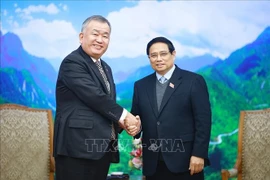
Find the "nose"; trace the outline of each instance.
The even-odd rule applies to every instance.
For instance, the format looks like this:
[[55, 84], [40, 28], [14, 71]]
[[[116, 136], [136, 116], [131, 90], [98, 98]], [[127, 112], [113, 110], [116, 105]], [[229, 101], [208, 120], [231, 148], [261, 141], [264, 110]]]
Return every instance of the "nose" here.
[[101, 37], [100, 35], [96, 37], [96, 41], [101, 43], [102, 41], [102, 35]]
[[161, 55], [159, 54], [158, 53], [156, 61], [161, 61], [162, 59]]

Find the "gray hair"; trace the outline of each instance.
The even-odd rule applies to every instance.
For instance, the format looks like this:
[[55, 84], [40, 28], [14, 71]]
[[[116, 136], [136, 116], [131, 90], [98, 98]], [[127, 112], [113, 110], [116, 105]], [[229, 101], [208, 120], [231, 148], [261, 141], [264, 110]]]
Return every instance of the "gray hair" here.
[[111, 32], [111, 26], [109, 21], [104, 17], [100, 15], [94, 15], [89, 17], [83, 22], [81, 30], [82, 33], [86, 28], [88, 24], [92, 21], [97, 21], [103, 23], [107, 23], [110, 29]]

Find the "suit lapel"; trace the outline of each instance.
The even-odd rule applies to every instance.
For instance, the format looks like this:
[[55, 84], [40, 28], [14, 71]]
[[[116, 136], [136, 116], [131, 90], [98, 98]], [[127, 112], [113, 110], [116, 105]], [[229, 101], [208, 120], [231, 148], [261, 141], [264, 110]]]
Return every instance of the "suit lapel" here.
[[182, 81], [181, 75], [181, 71], [176, 65], [176, 67], [172, 75], [172, 76], [169, 81], [168, 87], [167, 87], [165, 92], [161, 103], [160, 108], [159, 114], [161, 113], [164, 107], [167, 103], [171, 96], [177, 88], [181, 83]]
[[156, 76], [154, 72], [150, 77], [149, 82], [147, 84], [147, 88], [146, 86], [147, 92], [151, 106], [154, 113], [157, 118], [158, 116], [157, 100], [156, 97]]
[[[103, 87], [104, 91], [104, 92], [108, 93], [105, 83], [101, 74], [97, 66], [91, 58], [83, 51], [81, 47], [80, 48], [80, 49], [84, 57], [88, 64], [95, 74], [99, 80]], [[105, 72], [106, 74], [106, 71]]]

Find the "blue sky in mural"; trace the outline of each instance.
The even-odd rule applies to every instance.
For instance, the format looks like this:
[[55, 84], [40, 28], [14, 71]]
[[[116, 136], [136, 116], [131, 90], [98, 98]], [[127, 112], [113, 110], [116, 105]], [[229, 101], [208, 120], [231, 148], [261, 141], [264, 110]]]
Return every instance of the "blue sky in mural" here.
[[[100, 14], [108, 18], [112, 25], [112, 33], [110, 46], [104, 57], [115, 60], [125, 58], [130, 59], [140, 57], [145, 57], [145, 47], [148, 41], [154, 37], [159, 36], [165, 36], [171, 39], [176, 47], [178, 57], [188, 56], [192, 57], [205, 54], [209, 54], [224, 59], [233, 51], [253, 41], [266, 27], [270, 25], [270, 1], [242, 1], [238, 2], [234, 1], [227, 2], [223, 1], [210, 1], [206, 2], [200, 1], [130, 1], [112, 1], [108, 0], [100, 1], [1, 1], [1, 2], [1, 30], [4, 35], [7, 32], [12, 32], [18, 35], [22, 41], [24, 47], [30, 54], [48, 59], [56, 68], [61, 60], [71, 51], [79, 46], [78, 37], [82, 21], [89, 16], [95, 14]], [[137, 64], [143, 65], [148, 63], [145, 58]]]

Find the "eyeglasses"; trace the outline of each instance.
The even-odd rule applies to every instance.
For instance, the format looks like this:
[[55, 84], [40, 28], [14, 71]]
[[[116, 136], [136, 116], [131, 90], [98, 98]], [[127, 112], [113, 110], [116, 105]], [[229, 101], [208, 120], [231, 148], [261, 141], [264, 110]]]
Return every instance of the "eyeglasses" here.
[[170, 52], [163, 51], [161, 52], [158, 54], [159, 53], [154, 53], [150, 55], [149, 54], [149, 58], [153, 60], [157, 60], [159, 55], [161, 58], [161, 59], [165, 59]]

